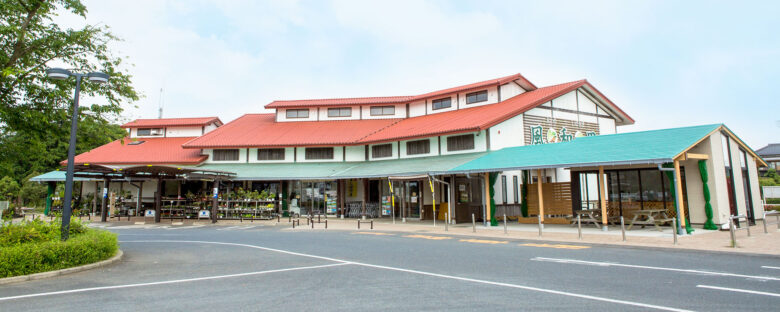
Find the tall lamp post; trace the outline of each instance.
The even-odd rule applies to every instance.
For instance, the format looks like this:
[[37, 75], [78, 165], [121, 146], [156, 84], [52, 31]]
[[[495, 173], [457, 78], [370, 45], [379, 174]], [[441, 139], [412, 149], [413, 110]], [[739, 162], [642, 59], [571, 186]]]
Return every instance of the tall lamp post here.
[[47, 69], [47, 75], [50, 79], [59, 80], [64, 80], [74, 76], [76, 80], [71, 126], [66, 175], [65, 196], [63, 204], [61, 231], [61, 241], [67, 241], [69, 234], [70, 219], [72, 212], [71, 202], [72, 198], [74, 171], [74, 163], [76, 142], [76, 138], [79, 110], [79, 95], [82, 78], [86, 77], [88, 81], [95, 83], [106, 83], [109, 79], [109, 75], [101, 72], [92, 72], [85, 74], [72, 72], [68, 70], [60, 68]]

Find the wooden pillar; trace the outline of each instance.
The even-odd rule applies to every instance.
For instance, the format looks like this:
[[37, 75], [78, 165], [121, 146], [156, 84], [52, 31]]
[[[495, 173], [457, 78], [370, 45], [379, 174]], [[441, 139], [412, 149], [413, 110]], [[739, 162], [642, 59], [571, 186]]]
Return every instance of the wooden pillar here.
[[140, 181], [139, 184], [138, 196], [137, 201], [137, 207], [135, 215], [138, 216], [140, 213], [143, 217], [143, 203], [142, 199], [143, 193], [143, 182], [145, 181]]
[[542, 222], [543, 224], [545, 217], [544, 211], [543, 194], [543, 169], [537, 169], [537, 195], [538, 197], [539, 215]]
[[484, 175], [484, 186], [485, 186], [484, 190], [485, 194], [484, 198], [485, 216], [485, 222], [488, 223], [491, 221], [491, 209], [490, 180], [490, 173], [486, 172]]
[[[683, 203], [683, 194], [680, 165], [678, 159], [674, 160], [675, 188], [675, 198], [678, 209], [678, 225], [684, 230], [686, 227], [686, 221]], [[682, 232], [677, 234], [683, 234]]]
[[161, 219], [162, 194], [163, 188], [163, 184], [162, 186], [163, 180], [159, 177], [157, 180], [157, 190], [155, 194], [155, 223], [159, 223]]
[[446, 221], [453, 224], [455, 223], [451, 220], [455, 220], [455, 217], [453, 213], [455, 212], [456, 208], [456, 197], [455, 195], [457, 186], [456, 184], [456, 180], [455, 175], [451, 175], [450, 177], [451, 181], [450, 186], [450, 201], [448, 204], [448, 214], [449, 220]]
[[337, 180], [337, 200], [338, 210], [337, 217], [342, 216], [343, 216], [344, 207], [344, 188], [343, 186], [344, 180]]
[[603, 166], [599, 166], [598, 181], [600, 204], [602, 219], [602, 230], [606, 231], [609, 228], [607, 227], [608, 221], [608, 212], [606, 202], [606, 197], [605, 186], [606, 180]]
[[[212, 223], [217, 223], [218, 205], [218, 193], [213, 190], [212, 191], [212, 204], [211, 215]], [[218, 190], [219, 186], [219, 180], [215, 180], [213, 186], [215, 190]]]
[[361, 181], [363, 185], [362, 207], [362, 211], [361, 216], [363, 218], [365, 218], [366, 210], [366, 202], [368, 194], [368, 189], [367, 182], [368, 180], [364, 178], [365, 179], [361, 179]]
[[92, 212], [93, 216], [94, 216], [97, 210], [97, 196], [101, 196], [98, 194], [101, 194], [99, 190], [99, 184], [96, 180], [95, 183], [94, 194], [93, 198], [92, 207]]
[[103, 187], [104, 191], [101, 192], [101, 198], [102, 196], [101, 205], [101, 222], [106, 222], [107, 220], [107, 201], [108, 189], [110, 185], [110, 180], [106, 178], [105, 178], [103, 183]]

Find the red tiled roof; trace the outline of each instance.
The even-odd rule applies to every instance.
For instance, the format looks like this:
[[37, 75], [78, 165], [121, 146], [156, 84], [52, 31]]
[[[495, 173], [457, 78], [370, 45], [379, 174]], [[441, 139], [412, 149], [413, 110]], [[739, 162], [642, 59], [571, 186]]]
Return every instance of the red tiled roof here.
[[218, 148], [269, 147], [318, 146], [349, 145], [355, 144], [361, 139], [398, 121], [400, 119], [383, 119], [328, 121], [275, 122], [275, 114], [247, 114], [183, 145], [184, 148]]
[[484, 130], [506, 120], [583, 86], [596, 91], [586, 80], [581, 80], [562, 84], [540, 88], [533, 91], [526, 92], [498, 103], [404, 119], [387, 119], [336, 121], [275, 122], [275, 114], [247, 114], [213, 131], [184, 144], [183, 148], [233, 148], [266, 147], [321, 146], [356, 145], [404, 140], [441, 135]]
[[377, 104], [386, 104], [407, 103], [412, 101], [425, 99], [457, 92], [462, 92], [484, 87], [489, 86], [505, 84], [512, 81], [521, 80], [527, 89], [532, 90], [537, 88], [519, 73], [512, 75], [503, 77], [455, 87], [436, 91], [414, 96], [398, 96], [376, 97], [350, 98], [322, 99], [292, 100], [280, 100], [274, 101], [264, 107], [269, 109], [278, 108], [306, 107], [321, 106], [354, 105]]
[[[77, 164], [105, 164], [109, 165], [126, 164], [179, 164], [183, 165], [198, 164], [205, 160], [209, 156], [205, 155], [201, 155], [200, 151], [182, 148], [183, 144], [193, 139], [193, 137], [168, 137], [166, 138], [146, 138], [135, 140], [127, 138], [117, 140], [93, 149], [87, 152], [77, 155], [74, 162]], [[129, 143], [144, 141], [140, 144], [131, 144]], [[63, 166], [68, 161], [62, 161]]]
[[173, 118], [151, 119], [138, 119], [120, 126], [123, 128], [156, 127], [179, 126], [204, 126], [216, 122], [220, 125], [222, 124], [221, 120], [217, 117], [196, 117], [192, 118]]

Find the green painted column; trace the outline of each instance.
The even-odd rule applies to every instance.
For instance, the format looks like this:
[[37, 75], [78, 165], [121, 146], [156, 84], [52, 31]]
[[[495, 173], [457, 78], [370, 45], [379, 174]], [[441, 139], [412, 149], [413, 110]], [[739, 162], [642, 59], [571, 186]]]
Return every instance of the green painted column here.
[[522, 200], [521, 205], [521, 211], [522, 217], [528, 217], [528, 207], [527, 198], [528, 190], [529, 178], [528, 171], [523, 169], [522, 174], [522, 181], [521, 196]]
[[493, 172], [489, 174], [489, 192], [490, 202], [489, 200], [490, 205], [489, 210], [490, 218], [490, 222], [491, 226], [498, 226], [498, 221], [495, 217], [495, 208], [496, 206], [494, 198], [495, 193], [494, 186], [496, 182], [498, 176], [498, 172]]
[[46, 183], [48, 184], [46, 201], [46, 205], [44, 213], [47, 217], [48, 216], [51, 210], [52, 204], [52, 198], [56, 188], [56, 182], [51, 181], [51, 182]]
[[711, 198], [710, 191], [708, 185], [708, 174], [706, 166], [706, 160], [699, 160], [698, 163], [699, 170], [702, 182], [702, 187], [703, 195], [705, 202], [705, 206], [704, 208], [707, 219], [703, 227], [705, 229], [712, 230], [716, 230], [719, 228], [714, 224], [713, 219], [714, 216], [713, 209], [710, 202]]

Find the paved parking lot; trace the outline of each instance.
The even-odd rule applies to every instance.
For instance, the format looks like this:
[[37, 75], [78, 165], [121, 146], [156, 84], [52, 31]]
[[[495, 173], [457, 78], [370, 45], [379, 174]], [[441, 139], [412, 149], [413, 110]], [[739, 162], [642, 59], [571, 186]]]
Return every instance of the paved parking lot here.
[[777, 310], [780, 304], [780, 259], [772, 257], [596, 246], [476, 237], [370, 231], [300, 230], [257, 224], [223, 226], [117, 225], [102, 225], [118, 233], [125, 256], [120, 262], [103, 268], [49, 279], [0, 286], [0, 311], [169, 310], [177, 311], [208, 310], [370, 310], [646, 310], [693, 311]]

